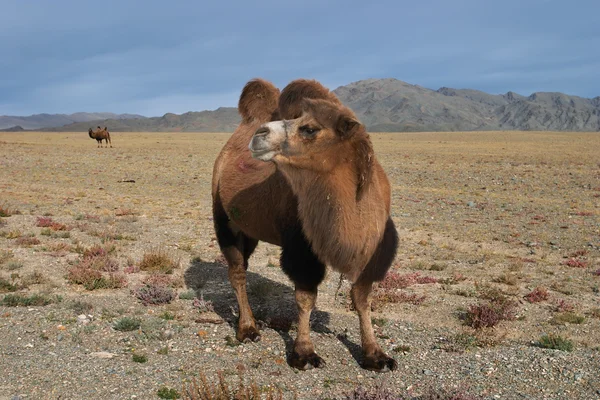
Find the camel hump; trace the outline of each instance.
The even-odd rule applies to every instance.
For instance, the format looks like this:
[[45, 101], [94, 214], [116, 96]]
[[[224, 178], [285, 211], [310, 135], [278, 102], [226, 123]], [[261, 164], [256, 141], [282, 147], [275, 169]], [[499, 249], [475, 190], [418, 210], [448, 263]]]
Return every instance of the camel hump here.
[[241, 93], [238, 105], [238, 109], [244, 123], [249, 123], [253, 121], [264, 122], [268, 122], [274, 119], [274, 115], [277, 111], [277, 106], [279, 95], [279, 89], [275, 87], [272, 83], [262, 79], [257, 78], [249, 81], [244, 87]]
[[316, 80], [298, 79], [291, 82], [283, 89], [279, 98], [279, 113], [283, 119], [294, 119], [301, 116], [303, 109], [303, 99], [321, 99], [328, 100], [336, 104], [341, 105], [341, 103], [334, 93], [333, 93]]

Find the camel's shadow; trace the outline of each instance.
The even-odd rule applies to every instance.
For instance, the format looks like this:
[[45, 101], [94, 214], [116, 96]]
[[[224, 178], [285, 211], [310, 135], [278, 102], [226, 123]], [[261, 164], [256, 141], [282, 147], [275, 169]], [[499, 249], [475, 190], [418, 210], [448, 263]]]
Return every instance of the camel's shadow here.
[[[293, 349], [294, 339], [289, 332], [295, 327], [298, 315], [293, 288], [247, 270], [247, 290], [250, 304], [255, 317], [259, 324], [273, 329], [282, 337], [286, 346], [286, 353], [288, 358]], [[203, 296], [205, 300], [211, 300], [215, 312], [235, 330], [237, 329], [238, 305], [236, 298], [228, 278], [228, 266], [219, 263], [203, 261], [199, 259], [193, 259], [184, 274], [185, 286], [195, 291], [198, 297]], [[315, 309], [311, 315], [311, 331], [328, 334], [334, 333], [329, 329], [330, 317], [329, 313]], [[361, 355], [361, 347], [344, 337], [338, 336], [339, 340], [347, 347], [356, 361], [360, 363]]]

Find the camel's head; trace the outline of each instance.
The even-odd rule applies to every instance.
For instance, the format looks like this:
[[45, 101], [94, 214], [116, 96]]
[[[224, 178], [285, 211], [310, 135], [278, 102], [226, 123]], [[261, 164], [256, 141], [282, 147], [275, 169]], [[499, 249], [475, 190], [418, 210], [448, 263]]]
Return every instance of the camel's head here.
[[326, 99], [303, 99], [302, 104], [302, 112], [299, 118], [293, 119], [269, 122], [258, 128], [249, 145], [250, 150], [254, 158], [264, 161], [272, 161], [278, 164], [288, 164], [300, 168], [325, 171], [329, 170], [341, 159], [345, 157], [351, 157], [354, 138], [367, 136], [364, 127], [357, 119], [353, 112], [344, 106]]

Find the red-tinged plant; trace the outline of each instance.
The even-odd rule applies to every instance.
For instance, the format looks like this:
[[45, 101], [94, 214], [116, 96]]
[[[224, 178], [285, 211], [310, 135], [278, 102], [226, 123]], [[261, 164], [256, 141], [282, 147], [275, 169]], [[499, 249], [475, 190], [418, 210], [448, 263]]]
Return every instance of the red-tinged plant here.
[[548, 291], [546, 288], [542, 287], [536, 287], [532, 292], [528, 293], [525, 297], [525, 299], [531, 303], [535, 303], [545, 301], [548, 299], [549, 295]]

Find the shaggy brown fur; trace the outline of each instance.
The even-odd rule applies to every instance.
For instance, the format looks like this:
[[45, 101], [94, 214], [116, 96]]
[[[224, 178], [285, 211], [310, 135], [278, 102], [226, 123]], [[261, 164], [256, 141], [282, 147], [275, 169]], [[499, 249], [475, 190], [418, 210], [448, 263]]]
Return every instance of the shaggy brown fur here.
[[[240, 306], [240, 321], [236, 337], [241, 341], [260, 339], [247, 297], [245, 271], [248, 259], [259, 240], [282, 246], [281, 266], [296, 286], [296, 300], [299, 312], [298, 333], [289, 361], [292, 366], [302, 369], [324, 366], [324, 362], [315, 352], [310, 336], [309, 320], [317, 295], [317, 288], [324, 276], [326, 264], [347, 276], [353, 283], [351, 295], [359, 316], [364, 357], [362, 367], [378, 371], [396, 369], [396, 362], [382, 351], [375, 339], [370, 319], [370, 294], [373, 281], [383, 279], [394, 257], [397, 245], [397, 235], [390, 216], [390, 188], [386, 175], [374, 156], [369, 136], [351, 111], [342, 105], [332, 93], [315, 81], [299, 80], [290, 83], [280, 95], [277, 110], [273, 106], [277, 90], [268, 82], [256, 80], [246, 85], [240, 99], [240, 109], [243, 121], [223, 149], [215, 164], [213, 179], [213, 212], [218, 241], [229, 265], [229, 276]], [[287, 120], [272, 122], [278, 115]]]
[[106, 147], [108, 147], [109, 142], [112, 148], [112, 144], [109, 131], [108, 130], [105, 126], [103, 130], [99, 125], [96, 130], [92, 130], [92, 128], [89, 129], [88, 133], [90, 137], [91, 138], [96, 140], [98, 144], [98, 147], [102, 147], [102, 141], [105, 140], [106, 142]]

